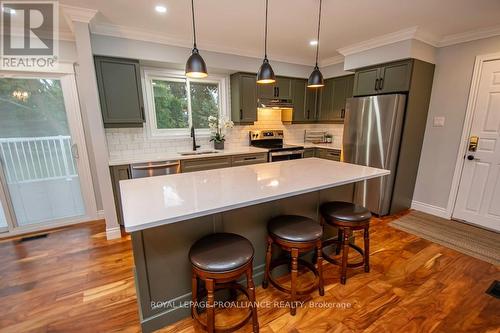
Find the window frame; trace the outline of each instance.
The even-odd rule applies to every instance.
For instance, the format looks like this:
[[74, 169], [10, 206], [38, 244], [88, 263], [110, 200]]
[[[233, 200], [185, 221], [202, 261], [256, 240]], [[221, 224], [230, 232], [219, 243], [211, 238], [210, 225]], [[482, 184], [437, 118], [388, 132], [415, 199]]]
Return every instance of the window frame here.
[[[191, 82], [202, 83], [211, 83], [218, 84], [219, 94], [219, 117], [230, 120], [230, 108], [229, 75], [221, 75], [211, 74], [207, 79], [193, 79], [186, 77], [183, 71], [170, 69], [144, 68], [142, 71], [143, 88], [146, 99], [146, 113], [145, 111], [147, 133], [151, 137], [167, 137], [186, 138], [190, 137], [190, 128], [192, 125], [191, 92], [190, 86]], [[156, 113], [154, 99], [153, 80], [162, 80], [176, 82], [186, 82], [187, 103], [188, 111], [188, 128], [181, 128], [161, 129], [157, 128]], [[198, 137], [206, 137], [210, 136], [210, 130], [207, 128], [199, 128], [195, 130]]]

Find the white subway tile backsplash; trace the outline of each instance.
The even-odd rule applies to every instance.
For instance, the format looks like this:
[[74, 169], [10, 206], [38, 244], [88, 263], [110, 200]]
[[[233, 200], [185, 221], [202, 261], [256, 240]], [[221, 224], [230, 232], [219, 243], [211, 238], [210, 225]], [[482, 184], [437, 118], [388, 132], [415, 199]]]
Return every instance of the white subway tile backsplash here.
[[[145, 128], [106, 128], [106, 134], [110, 159], [116, 159], [143, 154], [188, 151], [192, 149], [192, 143], [191, 138], [174, 138], [150, 137]], [[254, 125], [242, 126], [237, 126], [227, 131], [225, 144], [229, 148], [245, 146], [249, 146], [248, 137], [249, 131], [257, 129], [282, 129], [284, 132], [285, 142], [300, 143], [304, 141], [304, 130], [319, 130], [326, 131], [332, 134], [334, 142], [340, 144], [342, 140], [343, 125], [337, 124], [305, 124], [283, 125], [281, 122], [280, 113], [275, 111], [264, 116], [259, 113], [259, 120]], [[208, 137], [199, 137], [196, 142], [204, 149], [211, 149], [213, 144]]]

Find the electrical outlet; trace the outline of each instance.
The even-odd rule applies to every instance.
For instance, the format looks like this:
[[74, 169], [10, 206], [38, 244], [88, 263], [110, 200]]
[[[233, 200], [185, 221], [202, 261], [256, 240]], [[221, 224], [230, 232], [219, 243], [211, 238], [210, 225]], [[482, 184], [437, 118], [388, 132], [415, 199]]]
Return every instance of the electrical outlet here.
[[444, 127], [445, 123], [445, 117], [443, 116], [435, 116], [433, 119], [433, 127]]

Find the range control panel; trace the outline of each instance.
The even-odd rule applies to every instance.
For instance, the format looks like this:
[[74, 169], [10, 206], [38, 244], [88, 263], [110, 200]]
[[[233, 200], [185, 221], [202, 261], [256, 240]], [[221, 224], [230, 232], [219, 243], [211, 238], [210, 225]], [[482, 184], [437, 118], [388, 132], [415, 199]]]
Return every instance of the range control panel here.
[[250, 131], [249, 136], [250, 136], [250, 140], [255, 140], [276, 139], [283, 139], [283, 130], [257, 130], [255, 131]]

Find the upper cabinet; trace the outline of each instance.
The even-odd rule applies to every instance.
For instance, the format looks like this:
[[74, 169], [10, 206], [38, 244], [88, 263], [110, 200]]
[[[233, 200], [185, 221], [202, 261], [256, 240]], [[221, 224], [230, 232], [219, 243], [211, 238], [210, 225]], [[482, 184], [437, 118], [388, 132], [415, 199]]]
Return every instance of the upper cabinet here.
[[354, 87], [354, 96], [359, 96], [381, 94], [387, 93], [406, 92], [409, 90], [413, 61], [412, 58], [408, 60], [400, 61], [357, 70], [355, 74]]
[[292, 98], [292, 85], [293, 79], [284, 77], [276, 77], [276, 82], [273, 84], [259, 84], [257, 87], [257, 92], [258, 98], [269, 99], [288, 99]]
[[139, 65], [139, 61], [128, 59], [95, 56], [95, 62], [97, 81], [104, 127], [142, 127], [145, 121], [143, 100]]
[[318, 119], [319, 122], [328, 122], [343, 123], [345, 114], [345, 107], [347, 98], [353, 97], [352, 96], [354, 80], [354, 75], [350, 75], [346, 76], [338, 77], [325, 80], [325, 85], [322, 89], [321, 94], [321, 104]]
[[293, 107], [293, 118], [292, 122], [307, 122], [305, 111], [305, 100], [306, 88], [307, 80], [303, 79], [293, 79], [292, 82]]
[[257, 91], [256, 76], [255, 74], [241, 73], [232, 74], [230, 79], [231, 85], [231, 111], [232, 121], [237, 124], [253, 124], [257, 119]]

